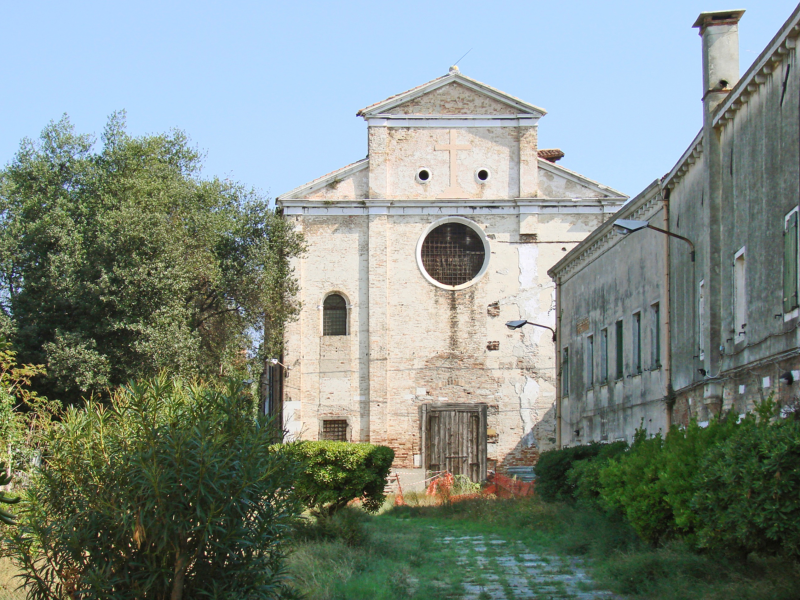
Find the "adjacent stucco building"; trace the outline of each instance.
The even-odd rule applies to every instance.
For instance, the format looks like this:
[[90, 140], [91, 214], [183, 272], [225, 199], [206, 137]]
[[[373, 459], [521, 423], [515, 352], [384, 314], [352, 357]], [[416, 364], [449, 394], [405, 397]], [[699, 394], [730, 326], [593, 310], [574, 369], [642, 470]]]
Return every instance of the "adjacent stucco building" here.
[[620, 207], [626, 196], [555, 163], [564, 153], [537, 148], [538, 123], [546, 111], [467, 77], [453, 67], [447, 75], [357, 112], [368, 125], [368, 157], [279, 196], [277, 204], [307, 239], [308, 252], [295, 262], [303, 307], [298, 320], [286, 328], [284, 364], [290, 368], [283, 390], [284, 424], [291, 435], [305, 439], [339, 439], [387, 444], [397, 452], [395, 466], [448, 470], [482, 480], [487, 469], [533, 463], [540, 450], [555, 445], [555, 355], [550, 333], [537, 327], [510, 332], [504, 322], [519, 318], [555, 325], [554, 286], [546, 271]]
[[[704, 126], [669, 173], [652, 184], [549, 270], [558, 289], [561, 444], [570, 445], [597, 440], [631, 439], [636, 428], [643, 425], [650, 433], [666, 430], [672, 422], [686, 424], [692, 417], [702, 422], [720, 411], [743, 413], [771, 394], [786, 408], [797, 405], [800, 371], [800, 342], [798, 304], [798, 200], [800, 196], [800, 70], [796, 66], [800, 16], [799, 6], [742, 78], [739, 74], [738, 23], [744, 11], [703, 12], [695, 23], [702, 37]], [[633, 231], [638, 225], [620, 221], [648, 221], [649, 227]]]

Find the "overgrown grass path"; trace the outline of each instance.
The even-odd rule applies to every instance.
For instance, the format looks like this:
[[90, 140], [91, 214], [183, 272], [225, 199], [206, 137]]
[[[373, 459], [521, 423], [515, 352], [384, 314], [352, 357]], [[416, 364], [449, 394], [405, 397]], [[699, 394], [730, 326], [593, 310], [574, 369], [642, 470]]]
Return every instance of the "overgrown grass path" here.
[[618, 597], [608, 591], [596, 590], [582, 560], [574, 557], [567, 558], [534, 552], [520, 541], [511, 542], [498, 535], [479, 535], [449, 536], [442, 538], [441, 543], [453, 547], [457, 555], [457, 563], [464, 569], [466, 577], [462, 583], [464, 590], [463, 600], [518, 600], [541, 599], [564, 600], [591, 600], [608, 599]]
[[290, 568], [296, 589], [310, 600], [389, 600], [412, 599], [515, 600], [608, 600], [621, 597], [596, 587], [582, 558], [551, 554], [545, 545], [538, 543], [536, 530], [501, 527], [486, 520], [453, 518], [440, 508], [395, 510], [367, 520], [352, 513], [325, 535], [298, 542], [290, 559]]

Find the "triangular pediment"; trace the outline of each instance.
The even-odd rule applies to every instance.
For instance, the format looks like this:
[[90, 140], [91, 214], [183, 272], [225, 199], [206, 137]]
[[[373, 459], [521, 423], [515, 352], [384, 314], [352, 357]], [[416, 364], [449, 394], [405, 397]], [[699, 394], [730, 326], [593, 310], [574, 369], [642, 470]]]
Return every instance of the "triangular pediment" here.
[[588, 178], [580, 174], [540, 158], [538, 163], [539, 169], [539, 197], [555, 199], [588, 199], [592, 198], [603, 199], [628, 199], [627, 195]]
[[368, 185], [369, 161], [368, 157], [336, 170], [279, 196], [278, 201], [294, 199], [313, 200], [353, 200], [364, 199], [368, 197]]
[[449, 74], [360, 110], [356, 115], [366, 118], [387, 115], [530, 115], [538, 118], [547, 113], [544, 109], [537, 107], [482, 83], [465, 76], [456, 70], [452, 70]]

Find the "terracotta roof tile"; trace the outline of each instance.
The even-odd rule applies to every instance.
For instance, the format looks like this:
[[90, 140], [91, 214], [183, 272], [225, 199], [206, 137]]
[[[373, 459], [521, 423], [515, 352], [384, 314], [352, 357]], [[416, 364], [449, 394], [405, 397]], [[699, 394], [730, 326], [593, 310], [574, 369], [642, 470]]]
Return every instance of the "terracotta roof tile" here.
[[554, 147], [553, 149], [538, 149], [538, 157], [548, 161], [554, 163], [564, 157], [565, 155], [563, 151]]

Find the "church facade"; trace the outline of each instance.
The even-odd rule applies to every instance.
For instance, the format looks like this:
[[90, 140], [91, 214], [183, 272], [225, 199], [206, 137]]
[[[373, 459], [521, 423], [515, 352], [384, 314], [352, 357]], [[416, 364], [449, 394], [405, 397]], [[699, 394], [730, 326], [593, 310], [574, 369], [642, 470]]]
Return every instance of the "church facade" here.
[[555, 286], [546, 271], [620, 208], [626, 196], [556, 164], [563, 152], [538, 149], [538, 123], [546, 111], [465, 76], [454, 67], [444, 76], [357, 112], [368, 124], [368, 156], [278, 197], [277, 205], [305, 236], [309, 249], [294, 265], [300, 284], [301, 314], [286, 330], [284, 361], [289, 373], [283, 385], [283, 423], [292, 438], [364, 441], [391, 446], [396, 452], [395, 466], [450, 471], [483, 480], [487, 470], [534, 463], [539, 451], [556, 446], [556, 375], [553, 337], [548, 329], [530, 326], [511, 332], [504, 323], [519, 319], [555, 327]]

